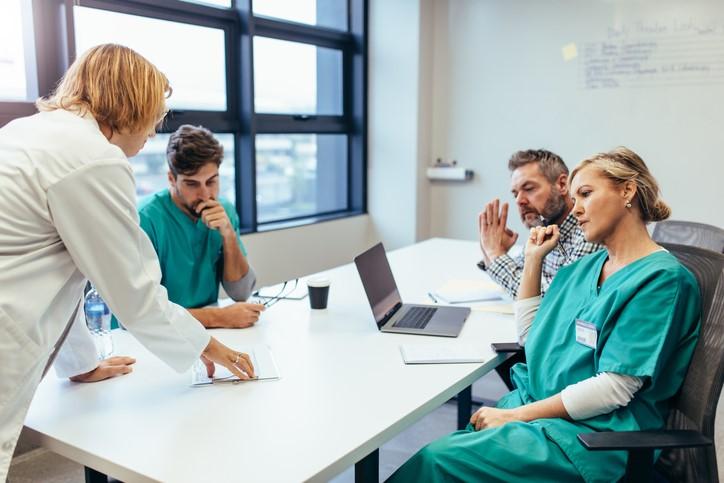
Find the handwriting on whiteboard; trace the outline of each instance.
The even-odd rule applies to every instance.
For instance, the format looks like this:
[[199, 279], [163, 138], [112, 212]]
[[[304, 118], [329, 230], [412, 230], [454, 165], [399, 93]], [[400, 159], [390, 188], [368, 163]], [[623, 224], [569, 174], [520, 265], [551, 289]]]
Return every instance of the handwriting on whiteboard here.
[[638, 22], [631, 24], [608, 27], [607, 39], [583, 43], [580, 58], [580, 78], [583, 89], [625, 88], [688, 85], [724, 84], [724, 25], [703, 23], [690, 20], [674, 20], [669, 23], [657, 22]]

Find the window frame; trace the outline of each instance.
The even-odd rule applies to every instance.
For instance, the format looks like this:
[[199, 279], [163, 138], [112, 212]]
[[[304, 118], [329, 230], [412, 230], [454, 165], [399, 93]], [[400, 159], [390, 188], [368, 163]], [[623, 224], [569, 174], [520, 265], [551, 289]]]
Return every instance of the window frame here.
[[[347, 0], [347, 31], [252, 15], [252, 0], [232, 0], [232, 8], [177, 0], [31, 0], [37, 88], [40, 95], [48, 95], [76, 57], [73, 6], [79, 6], [224, 30], [227, 105], [224, 111], [171, 109], [159, 133], [172, 132], [183, 124], [202, 124], [214, 133], [233, 133], [235, 144], [233, 164], [235, 173], [236, 208], [239, 215], [241, 233], [251, 233], [314, 223], [366, 213], [367, 169], [367, 31], [368, 17], [367, 0]], [[339, 134], [347, 136], [347, 206], [343, 210], [299, 216], [259, 223], [257, 219], [256, 188], [256, 160], [255, 139], [257, 134], [306, 134]], [[253, 64], [253, 39], [255, 35], [339, 50], [342, 54], [342, 115], [311, 115], [255, 113], [254, 106]], [[0, 126], [16, 118], [35, 113], [34, 101], [0, 101]]]

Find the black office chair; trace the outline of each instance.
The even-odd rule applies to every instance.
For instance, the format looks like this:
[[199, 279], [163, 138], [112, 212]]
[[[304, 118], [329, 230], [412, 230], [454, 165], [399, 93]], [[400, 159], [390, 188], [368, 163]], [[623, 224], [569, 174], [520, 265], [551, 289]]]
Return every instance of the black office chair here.
[[656, 223], [652, 235], [653, 240], [660, 243], [673, 243], [683, 245], [694, 246], [715, 251], [718, 253], [724, 253], [724, 229], [714, 226], [701, 223], [682, 221], [669, 220]]
[[629, 452], [625, 481], [638, 482], [655, 481], [653, 453], [655, 449], [664, 449], [663, 453], [655, 465], [658, 481], [662, 477], [671, 482], [718, 482], [716, 455], [713, 443], [716, 409], [724, 381], [724, 255], [697, 247], [661, 243], [695, 275], [701, 291], [702, 305], [702, 320], [699, 340], [682, 387], [672, 402], [671, 410], [665, 430], [656, 431], [622, 432], [606, 432], [579, 434], [578, 439], [588, 450], [625, 450]]

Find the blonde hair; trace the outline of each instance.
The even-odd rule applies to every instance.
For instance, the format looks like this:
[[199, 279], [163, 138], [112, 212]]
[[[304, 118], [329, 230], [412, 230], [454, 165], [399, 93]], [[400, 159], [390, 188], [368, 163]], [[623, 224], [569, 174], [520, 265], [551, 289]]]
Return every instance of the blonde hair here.
[[636, 184], [637, 190], [635, 198], [638, 202], [643, 222], [655, 222], [667, 219], [671, 213], [669, 206], [661, 199], [659, 187], [657, 182], [642, 159], [633, 151], [625, 147], [619, 147], [606, 153], [600, 153], [582, 161], [573, 170], [570, 177], [569, 185], [580, 170], [588, 166], [596, 167], [610, 180], [617, 185], [628, 181], [632, 181]]
[[50, 96], [36, 100], [36, 106], [41, 111], [50, 111], [60, 109], [75, 111], [82, 115], [89, 113], [100, 123], [106, 124], [115, 131], [127, 130], [132, 133], [138, 133], [159, 122], [166, 113], [166, 98], [170, 96], [172, 91], [166, 76], [144, 57], [127, 47], [115, 44], [102, 44], [87, 50], [72, 64]]

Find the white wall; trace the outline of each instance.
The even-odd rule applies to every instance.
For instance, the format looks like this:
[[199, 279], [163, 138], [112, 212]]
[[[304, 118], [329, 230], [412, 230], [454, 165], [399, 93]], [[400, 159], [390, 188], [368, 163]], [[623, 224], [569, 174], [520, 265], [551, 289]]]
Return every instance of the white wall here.
[[[583, 42], [602, 38], [608, 26], [630, 24], [639, 19], [664, 25], [673, 18], [690, 19], [724, 29], [724, 5], [706, 0], [625, 1], [529, 0], [441, 0], [435, 3], [434, 29], [433, 138], [433, 157], [453, 158], [477, 173], [474, 182], [457, 185], [431, 185], [431, 235], [472, 239], [476, 238], [476, 214], [486, 201], [496, 196], [511, 201], [506, 161], [514, 150], [529, 148], [548, 148], [560, 154], [571, 167], [584, 157], [623, 144], [639, 152], [661, 184], [664, 198], [673, 208], [673, 217], [724, 226], [723, 199], [719, 185], [724, 178], [724, 164], [720, 159], [724, 150], [724, 83], [610, 89], [593, 92], [579, 88], [576, 61], [564, 62], [560, 47], [570, 42], [577, 42], [580, 50]], [[515, 219], [514, 228], [523, 228]]]
[[375, 230], [388, 249], [409, 245], [422, 238], [427, 238], [429, 222], [429, 190], [421, 168], [429, 162], [431, 145], [429, 135], [431, 124], [430, 80], [432, 65], [432, 18], [429, 11], [432, 0], [371, 0], [369, 8], [369, 71], [368, 208]]

